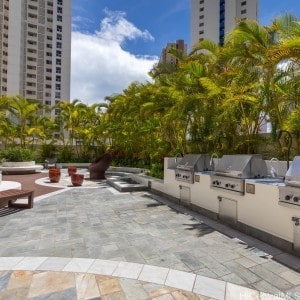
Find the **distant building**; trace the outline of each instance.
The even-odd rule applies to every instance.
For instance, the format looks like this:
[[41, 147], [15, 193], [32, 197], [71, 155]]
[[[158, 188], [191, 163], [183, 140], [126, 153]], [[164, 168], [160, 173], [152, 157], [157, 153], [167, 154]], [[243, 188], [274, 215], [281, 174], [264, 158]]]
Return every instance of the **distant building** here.
[[0, 95], [21, 95], [28, 99], [38, 99], [43, 101], [43, 103], [51, 107], [61, 99], [70, 101], [70, 68], [71, 46], [71, 0], [0, 0]]
[[168, 53], [171, 48], [174, 48], [180, 50], [185, 54], [187, 54], [187, 44], [184, 43], [184, 40], [178, 40], [174, 43], [168, 43], [166, 47], [162, 50], [159, 63], [167, 63], [175, 65], [177, 64], [177, 58], [172, 55]]
[[252, 19], [257, 20], [258, 16], [258, 0], [191, 0], [191, 49], [200, 41], [205, 38], [213, 41], [218, 44], [223, 45], [226, 33], [234, 29], [236, 23], [236, 19]]

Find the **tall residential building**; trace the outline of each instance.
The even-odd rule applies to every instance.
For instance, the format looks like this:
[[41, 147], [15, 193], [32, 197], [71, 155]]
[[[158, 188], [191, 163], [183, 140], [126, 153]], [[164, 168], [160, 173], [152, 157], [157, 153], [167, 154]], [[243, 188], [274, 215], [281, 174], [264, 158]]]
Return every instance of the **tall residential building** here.
[[71, 46], [71, 0], [0, 0], [0, 95], [21, 95], [29, 99], [38, 99], [43, 101], [43, 103], [51, 107], [61, 99], [70, 101], [70, 68]]
[[258, 16], [258, 0], [191, 0], [191, 49], [200, 41], [205, 38], [213, 41], [222, 45], [224, 42], [225, 35], [235, 27], [236, 23], [236, 19], [252, 19], [257, 20]]
[[169, 54], [168, 51], [173, 48], [176, 49], [180, 50], [185, 54], [187, 54], [187, 44], [184, 43], [184, 40], [178, 40], [174, 43], [168, 43], [165, 49], [164, 47], [161, 53], [160, 60], [159, 62], [162, 63], [169, 63], [174, 65], [177, 64], [177, 60], [174, 56]]

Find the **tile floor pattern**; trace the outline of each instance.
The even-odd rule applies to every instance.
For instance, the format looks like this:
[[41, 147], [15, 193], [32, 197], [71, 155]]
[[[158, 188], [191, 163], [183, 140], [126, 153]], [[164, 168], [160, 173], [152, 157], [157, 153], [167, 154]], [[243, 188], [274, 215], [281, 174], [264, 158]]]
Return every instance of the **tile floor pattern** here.
[[[300, 259], [292, 257], [277, 249], [185, 209], [175, 209], [164, 201], [149, 193], [140, 192], [132, 193], [121, 193], [102, 183], [98, 188], [73, 188], [36, 198], [33, 209], [17, 211], [0, 210], [0, 257], [7, 259], [26, 257], [18, 267], [20, 271], [38, 271], [32, 267], [42, 264], [44, 258], [79, 259], [100, 259], [112, 262], [135, 263], [129, 267], [133, 273], [137, 265], [152, 266], [173, 270], [168, 276], [174, 274], [175, 281], [183, 271], [190, 279], [195, 279], [192, 286], [200, 288], [213, 285], [211, 280], [230, 286], [242, 286], [248, 289], [275, 295], [285, 295], [292, 299], [300, 299], [300, 274], [274, 260], [273, 257], [291, 262], [294, 268], [300, 270]], [[79, 270], [65, 269], [64, 272], [88, 272], [84, 264]], [[126, 278], [120, 269], [114, 276]], [[176, 288], [197, 292], [190, 288], [180, 286]], [[10, 268], [2, 268], [3, 272], [11, 272]], [[44, 271], [55, 271], [48, 267]], [[172, 286], [172, 281], [164, 284]], [[160, 299], [173, 299], [167, 296]], [[219, 227], [226, 235], [219, 232]], [[34, 257], [34, 263], [29, 257]], [[162, 272], [161, 276], [167, 275]], [[134, 280], [139, 278], [128, 278]]]
[[[226, 300], [237, 299], [273, 299], [272, 295], [222, 281], [185, 272], [159, 267], [112, 261], [87, 259], [49, 258], [26, 258], [16, 257], [14, 258], [0, 258], [0, 295], [0, 299], [36, 299], [68, 299], [72, 300], [79, 299], [101, 299], [138, 300], [142, 299], [165, 300], [187, 300], [222, 299]], [[13, 270], [7, 271], [1, 270], [9, 267]], [[27, 266], [32, 268], [29, 270], [22, 270]], [[276, 300], [285, 299], [277, 295]], [[88, 269], [85, 273], [79, 271], [83, 269]], [[49, 267], [52, 271], [44, 271]], [[118, 277], [111, 275], [119, 275]]]

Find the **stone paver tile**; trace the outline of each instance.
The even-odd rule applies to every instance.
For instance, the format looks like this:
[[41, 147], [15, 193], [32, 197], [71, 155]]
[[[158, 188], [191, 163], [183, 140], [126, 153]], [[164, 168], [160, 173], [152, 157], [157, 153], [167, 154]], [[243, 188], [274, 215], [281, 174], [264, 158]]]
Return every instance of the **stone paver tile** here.
[[27, 288], [29, 289], [32, 279], [33, 275], [32, 271], [26, 271], [20, 270], [22, 271], [13, 271], [11, 274], [10, 279], [8, 283], [7, 288], [8, 290], [12, 289]]
[[0, 291], [6, 289], [10, 279], [12, 272], [10, 271], [3, 271], [1, 272], [0, 273]]
[[218, 278], [218, 277], [213, 271], [208, 268], [205, 268], [198, 270], [194, 272], [195, 274], [207, 277], [214, 278]]
[[287, 271], [290, 270], [289, 268], [276, 261], [272, 260], [263, 264], [263, 267], [276, 274], [279, 275], [282, 273]]
[[31, 298], [58, 292], [69, 289], [75, 288], [75, 281], [73, 273], [61, 272], [39, 272], [41, 273], [34, 274], [32, 279], [32, 283], [29, 289], [28, 298]]
[[133, 279], [137, 279], [143, 267], [143, 265], [141, 264], [125, 262], [120, 262], [119, 264], [113, 273], [114, 276], [123, 277]]
[[255, 254], [250, 252], [249, 252], [244, 256], [247, 258], [251, 260], [257, 264], [263, 264], [269, 261], [268, 259]]
[[0, 257], [0, 270], [10, 270], [17, 264], [25, 258], [23, 257]]
[[231, 273], [229, 274], [224, 276], [220, 278], [219, 279], [224, 281], [239, 285], [247, 285], [247, 283], [237, 275], [235, 273]]
[[46, 257], [25, 257], [24, 259], [14, 266], [13, 265], [12, 270], [35, 270], [48, 258]]
[[254, 300], [260, 300], [260, 295], [258, 291], [241, 286], [236, 285], [231, 283], [227, 283], [226, 286], [226, 293], [225, 300], [239, 300], [243, 299]]
[[292, 270], [287, 270], [289, 271], [286, 271], [280, 274], [280, 276], [289, 282], [295, 285], [300, 285], [300, 274]]
[[5, 299], [11, 300], [9, 299], [18, 300], [22, 300], [27, 299], [27, 298], [29, 287], [24, 287], [26, 288], [21, 288], [9, 290], [5, 290], [1, 291], [0, 289], [0, 299]]
[[286, 280], [277, 275], [270, 271], [266, 269], [261, 265], [256, 265], [258, 266], [251, 267], [250, 270], [256, 274], [258, 276], [263, 279], [267, 281], [271, 284], [275, 286], [279, 289], [284, 290], [288, 289], [292, 287], [292, 284]]
[[243, 258], [236, 259], [235, 262], [236, 262], [245, 267], [245, 268], [249, 268], [254, 266], [258, 264], [257, 263], [250, 259], [246, 257], [241, 257]]
[[75, 274], [75, 278], [77, 294], [77, 298], [80, 299], [92, 299], [100, 296], [99, 288], [94, 275], [90, 274], [80, 273], [79, 274]]
[[118, 261], [113, 261], [97, 259], [93, 263], [90, 267], [87, 272], [89, 273], [107, 275], [112, 275], [113, 273], [116, 269], [120, 262]]
[[164, 285], [160, 285], [152, 283], [144, 283], [143, 286], [144, 289], [148, 295], [149, 295], [150, 299], [166, 294], [170, 293], [177, 290], [177, 289], [170, 287], [168, 287]]
[[73, 258], [63, 269], [63, 271], [72, 272], [87, 272], [90, 267], [94, 261], [94, 259], [77, 258]]
[[62, 271], [65, 266], [71, 261], [71, 258], [52, 257], [48, 257], [38, 268], [38, 270], [55, 271]]
[[120, 284], [118, 279], [116, 278], [109, 278], [106, 280], [100, 282], [99, 285], [100, 295], [103, 296], [115, 293], [116, 292], [121, 292], [122, 290], [122, 288]]
[[165, 283], [165, 285], [181, 289], [189, 291], [192, 291], [194, 284], [196, 276], [195, 274], [189, 273], [171, 269], [168, 274]]
[[253, 288], [258, 290], [262, 292], [273, 294], [278, 294], [282, 292], [277, 288], [271, 284], [264, 280], [259, 280], [261, 281], [256, 282], [251, 285]]
[[40, 296], [35, 297], [34, 300], [51, 299], [76, 299], [76, 291], [75, 286], [74, 288], [64, 289], [64, 290], [51, 293], [44, 295], [44, 294], [39, 297]]
[[214, 299], [218, 299], [223, 300], [225, 296], [225, 292], [226, 284], [224, 281], [216, 280], [218, 279], [209, 278], [198, 275], [197, 275], [193, 291], [195, 293], [209, 297]]
[[119, 281], [120, 284], [126, 296], [126, 299], [149, 299], [149, 298], [145, 289], [144, 288], [142, 283], [136, 280], [121, 278]]
[[144, 266], [138, 278], [139, 280], [146, 281], [158, 284], [164, 284], [166, 280], [169, 270], [168, 268], [158, 267], [154, 266], [144, 265]]
[[239, 264], [234, 261], [230, 261], [232, 262], [227, 262], [223, 264], [231, 271], [231, 272], [236, 274], [237, 275], [243, 280], [249, 284], [256, 282], [260, 280], [260, 277], [255, 274], [251, 271], [243, 266]]
[[178, 290], [171, 293], [171, 294], [174, 300], [206, 300], [210, 299], [205, 296], [202, 296], [194, 294], [191, 292], [189, 292], [181, 290]]
[[174, 299], [171, 294], [165, 294], [154, 298], [151, 299], [153, 300], [174, 300]]

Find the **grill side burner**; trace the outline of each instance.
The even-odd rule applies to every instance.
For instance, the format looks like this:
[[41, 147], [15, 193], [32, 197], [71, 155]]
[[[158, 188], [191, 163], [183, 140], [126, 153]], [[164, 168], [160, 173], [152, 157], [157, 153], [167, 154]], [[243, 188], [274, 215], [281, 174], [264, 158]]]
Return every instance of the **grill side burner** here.
[[285, 186], [280, 186], [279, 189], [279, 202], [288, 203], [288, 204], [300, 206], [300, 156], [295, 156], [295, 157], [285, 176]]
[[187, 154], [182, 158], [180, 162], [177, 166], [175, 170], [175, 178], [176, 180], [190, 183], [194, 183], [194, 174], [195, 172], [199, 172], [208, 171], [212, 169], [212, 166], [210, 162], [210, 158], [211, 158], [209, 154]]
[[216, 168], [215, 173], [211, 178], [211, 186], [214, 188], [222, 189], [239, 193], [244, 195], [245, 189], [245, 179], [250, 178], [263, 178], [267, 176], [267, 167], [266, 163], [258, 153], [253, 155], [224, 155], [220, 160]]

